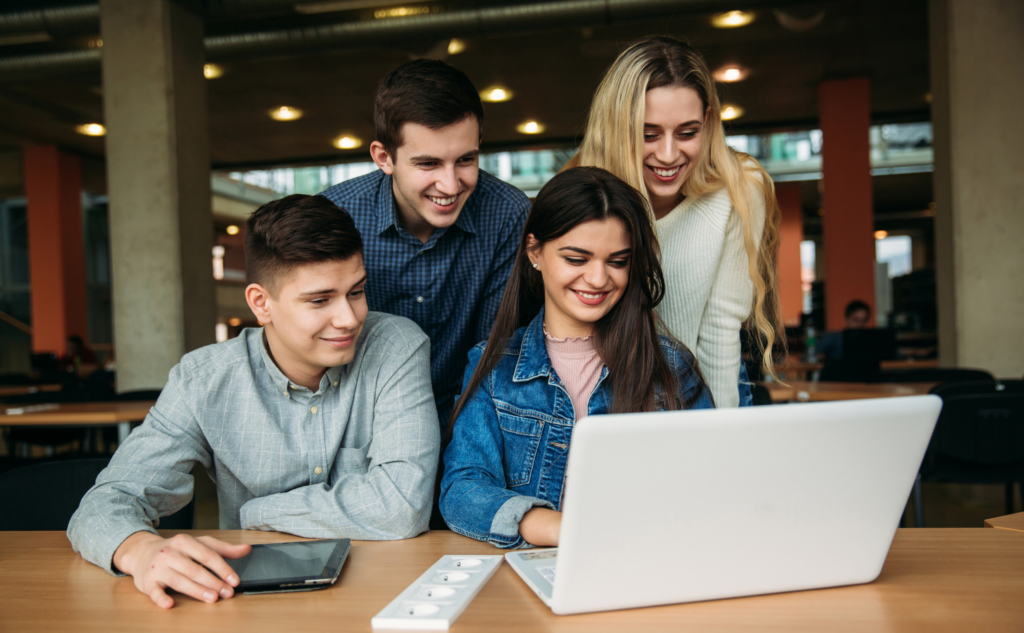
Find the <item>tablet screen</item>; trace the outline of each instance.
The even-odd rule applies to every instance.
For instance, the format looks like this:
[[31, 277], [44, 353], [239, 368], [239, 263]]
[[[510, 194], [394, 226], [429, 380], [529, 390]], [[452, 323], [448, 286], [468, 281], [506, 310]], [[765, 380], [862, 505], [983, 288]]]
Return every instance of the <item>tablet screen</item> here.
[[240, 559], [226, 560], [239, 575], [242, 582], [249, 584], [263, 581], [302, 578], [310, 579], [320, 577], [338, 543], [336, 540], [320, 541], [295, 542], [259, 545], [254, 545], [250, 554]]

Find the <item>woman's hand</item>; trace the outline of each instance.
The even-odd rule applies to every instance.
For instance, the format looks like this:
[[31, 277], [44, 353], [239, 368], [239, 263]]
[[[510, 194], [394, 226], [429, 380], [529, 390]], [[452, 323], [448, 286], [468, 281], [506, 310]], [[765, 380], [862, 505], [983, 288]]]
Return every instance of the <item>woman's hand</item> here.
[[519, 524], [520, 535], [531, 544], [541, 546], [558, 546], [562, 514], [556, 511], [540, 507], [535, 507], [524, 515]]

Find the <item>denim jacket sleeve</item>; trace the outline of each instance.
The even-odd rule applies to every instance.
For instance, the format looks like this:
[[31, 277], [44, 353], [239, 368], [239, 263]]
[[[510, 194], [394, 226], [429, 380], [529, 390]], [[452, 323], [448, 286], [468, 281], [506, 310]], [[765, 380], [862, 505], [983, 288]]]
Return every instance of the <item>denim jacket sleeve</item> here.
[[482, 355], [482, 348], [479, 346], [470, 351], [463, 387], [463, 398], [468, 398], [455, 424], [450, 442], [444, 456], [445, 470], [441, 485], [440, 508], [445, 521], [453, 531], [501, 548], [516, 548], [530, 546], [519, 534], [519, 523], [526, 512], [537, 506], [555, 509], [550, 502], [534, 497], [517, 494], [507, 488], [503, 459], [504, 443], [492, 395], [492, 371], [473, 394], [466, 394], [465, 389]]
[[699, 409], [716, 408], [711, 390], [702, 378], [697, 368], [697, 361], [695, 357], [689, 350], [675, 342], [662, 339], [662, 345], [668, 359], [674, 368], [678, 383], [678, 389], [687, 409]]

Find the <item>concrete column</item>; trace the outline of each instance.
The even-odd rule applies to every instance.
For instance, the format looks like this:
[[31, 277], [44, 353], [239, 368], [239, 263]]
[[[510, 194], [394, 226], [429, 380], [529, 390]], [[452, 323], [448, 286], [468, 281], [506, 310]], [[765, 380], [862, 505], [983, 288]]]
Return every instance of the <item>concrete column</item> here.
[[81, 166], [78, 159], [60, 151], [54, 146], [29, 146], [24, 148], [24, 186], [27, 203], [27, 214], [33, 336], [32, 345], [35, 352], [64, 353], [67, 336], [77, 335], [88, 341], [87, 307], [82, 206]]
[[936, 272], [938, 307], [940, 365], [985, 368], [999, 377], [1020, 378], [1024, 371], [1024, 256], [1024, 123], [1019, 112], [1024, 99], [1024, 6], [1019, 0], [930, 0], [930, 55], [935, 167], [933, 180], [936, 206]]
[[873, 306], [875, 301], [875, 255], [872, 182], [870, 172], [870, 147], [869, 143], [870, 111], [869, 79], [864, 78], [823, 82], [819, 87], [818, 96], [819, 119], [823, 137], [822, 153], [823, 245], [826, 271], [825, 292], [827, 329], [833, 330], [845, 328], [844, 309], [851, 300], [860, 299]]
[[108, 132], [106, 144], [109, 193], [115, 339], [118, 367], [118, 386], [121, 391], [163, 387], [169, 371], [186, 352], [214, 342], [216, 307], [211, 255], [213, 240], [209, 163], [202, 18], [171, 0], [100, 0], [103, 47], [104, 107]]
[[793, 183], [776, 184], [776, 195], [782, 214], [780, 226], [780, 242], [777, 263], [780, 304], [783, 322], [787, 326], [799, 326], [803, 309], [803, 297], [801, 273], [801, 261], [800, 246], [803, 239], [803, 221], [800, 185]]

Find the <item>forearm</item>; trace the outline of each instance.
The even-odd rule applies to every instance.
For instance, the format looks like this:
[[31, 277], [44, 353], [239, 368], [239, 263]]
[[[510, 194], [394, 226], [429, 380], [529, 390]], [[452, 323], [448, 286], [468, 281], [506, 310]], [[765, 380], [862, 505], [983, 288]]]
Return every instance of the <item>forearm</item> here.
[[442, 483], [441, 510], [446, 522], [453, 531], [472, 538], [489, 543], [500, 548], [519, 548], [534, 542], [521, 533], [521, 523], [524, 517], [537, 507], [554, 511], [554, 505], [547, 501], [534, 497], [515, 493], [485, 477], [481, 478], [467, 471], [447, 473]]
[[544, 507], [535, 507], [524, 515], [519, 524], [519, 534], [530, 544], [541, 546], [558, 546], [561, 521], [561, 513]]

